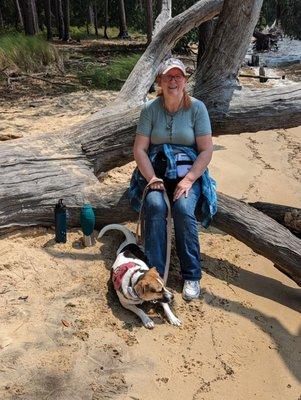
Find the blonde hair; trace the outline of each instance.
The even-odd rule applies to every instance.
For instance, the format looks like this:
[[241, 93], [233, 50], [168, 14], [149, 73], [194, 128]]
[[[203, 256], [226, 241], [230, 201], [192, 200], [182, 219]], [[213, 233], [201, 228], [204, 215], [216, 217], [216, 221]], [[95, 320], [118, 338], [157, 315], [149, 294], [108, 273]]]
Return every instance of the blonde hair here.
[[[185, 88], [184, 87], [183, 93], [182, 106], [184, 110], [188, 110], [191, 106], [191, 98], [189, 94], [187, 92]], [[161, 87], [159, 85], [158, 88], [156, 91], [156, 96], [159, 97], [163, 97], [163, 92]], [[157, 84], [158, 83], [158, 79], [156, 79]], [[159, 78], [160, 76], [160, 75], [156, 77]]]

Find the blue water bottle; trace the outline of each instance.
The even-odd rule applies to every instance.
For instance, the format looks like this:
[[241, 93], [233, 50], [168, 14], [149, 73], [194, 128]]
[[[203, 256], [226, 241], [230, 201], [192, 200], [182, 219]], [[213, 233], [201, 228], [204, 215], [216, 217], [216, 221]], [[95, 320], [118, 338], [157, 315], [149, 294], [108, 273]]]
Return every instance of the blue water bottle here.
[[95, 224], [95, 215], [92, 206], [89, 204], [84, 204], [82, 208], [81, 209], [80, 218], [80, 222], [81, 226], [84, 236], [84, 245], [87, 247], [92, 245], [92, 236], [91, 236], [93, 232]]
[[66, 243], [67, 237], [67, 212], [66, 207], [63, 203], [63, 199], [60, 199], [56, 205], [55, 206], [55, 241], [58, 243]]

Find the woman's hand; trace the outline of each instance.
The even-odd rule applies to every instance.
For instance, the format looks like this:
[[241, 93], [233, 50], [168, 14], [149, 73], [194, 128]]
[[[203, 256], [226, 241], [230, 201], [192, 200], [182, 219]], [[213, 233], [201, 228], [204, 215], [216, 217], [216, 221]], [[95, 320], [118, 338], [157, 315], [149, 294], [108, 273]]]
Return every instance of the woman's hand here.
[[177, 184], [173, 196], [173, 201], [175, 201], [179, 199], [182, 195], [188, 196], [188, 193], [192, 186], [194, 182], [191, 180], [186, 176]]
[[163, 180], [155, 176], [153, 177], [152, 177], [148, 184], [150, 188], [150, 189], [155, 190], [159, 190], [163, 191], [164, 189], [164, 185]]

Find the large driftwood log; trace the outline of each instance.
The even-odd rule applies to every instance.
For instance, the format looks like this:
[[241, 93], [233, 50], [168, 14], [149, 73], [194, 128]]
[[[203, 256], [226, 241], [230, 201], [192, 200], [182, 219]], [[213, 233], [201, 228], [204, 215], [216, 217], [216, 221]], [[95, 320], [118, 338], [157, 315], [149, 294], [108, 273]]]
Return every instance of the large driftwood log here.
[[271, 203], [263, 202], [248, 203], [253, 207], [264, 213], [275, 220], [279, 223], [284, 226], [297, 236], [301, 238], [301, 209], [284, 205], [275, 204]]
[[[43, 180], [44, 171], [29, 178], [38, 182], [36, 193], [32, 193], [28, 201], [30, 205], [34, 203], [35, 207], [27, 206], [24, 202], [22, 209], [16, 202], [14, 210], [12, 206], [7, 208], [7, 213], [15, 211], [15, 219], [13, 223], [19, 226], [18, 214], [22, 219], [23, 225], [39, 224], [50, 227], [54, 222], [54, 212], [53, 205], [60, 196], [64, 196], [70, 215], [69, 226], [79, 226], [80, 209], [84, 201], [91, 201], [95, 210], [97, 227], [112, 223], [117, 223], [137, 220], [137, 213], [130, 209], [126, 191], [126, 185], [116, 181], [114, 185], [108, 186], [103, 183], [96, 184], [88, 168], [85, 176], [77, 177], [76, 165], [81, 165], [81, 159], [75, 160], [72, 168], [68, 168], [69, 164], [67, 155], [61, 162], [62, 170], [57, 172], [57, 168], [48, 171], [48, 176], [55, 176], [53, 187], [46, 190], [42, 183], [49, 183], [49, 179]], [[247, 245], [253, 250], [271, 260], [277, 268], [286, 274], [300, 286], [301, 282], [301, 240], [297, 238], [281, 225], [256, 209], [244, 203], [223, 194], [219, 193], [218, 198], [219, 205], [218, 212], [213, 221], [213, 226], [233, 236]], [[12, 227], [8, 225], [6, 231]], [[66, 173], [61, 175], [64, 169]]]
[[238, 239], [246, 244], [257, 253], [262, 255], [269, 259], [273, 262], [275, 267], [283, 272], [296, 282], [301, 287], [301, 241], [288, 230], [266, 215], [250, 206], [242, 202], [225, 195], [219, 193], [218, 200], [218, 212], [213, 222], [213, 225]]

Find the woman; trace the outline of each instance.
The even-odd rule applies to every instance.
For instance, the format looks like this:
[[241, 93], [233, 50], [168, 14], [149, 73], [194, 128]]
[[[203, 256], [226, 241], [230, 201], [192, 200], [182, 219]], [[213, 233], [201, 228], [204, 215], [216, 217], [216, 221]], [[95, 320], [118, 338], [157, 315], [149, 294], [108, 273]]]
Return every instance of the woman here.
[[[195, 210], [201, 196], [202, 201], [203, 225], [207, 226], [209, 221], [216, 210], [215, 182], [210, 178], [206, 169], [211, 159], [213, 149], [210, 120], [205, 105], [200, 101], [189, 96], [185, 90], [187, 79], [185, 66], [179, 59], [171, 58], [161, 64], [156, 82], [160, 88], [157, 98], [148, 102], [142, 110], [137, 128], [137, 133], [134, 146], [134, 155], [138, 168], [131, 179], [130, 198], [135, 209], [139, 208], [137, 200], [146, 184], [150, 183], [150, 189], [146, 197], [144, 205], [145, 219], [145, 252], [150, 266], [155, 265], [162, 277], [164, 273], [166, 254], [166, 218], [167, 210], [162, 191], [166, 188], [171, 201], [175, 232], [177, 253], [180, 261], [181, 271], [184, 282], [182, 297], [186, 300], [191, 300], [199, 297], [200, 293], [199, 281], [201, 277], [200, 251]], [[158, 178], [163, 178], [163, 182], [158, 182]]]

